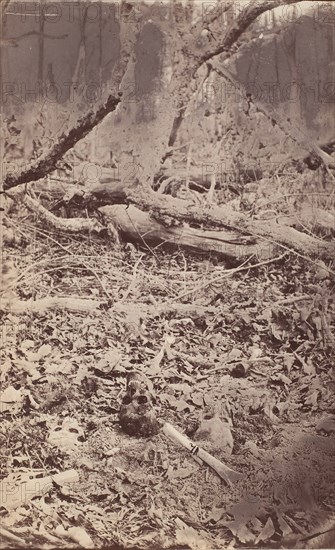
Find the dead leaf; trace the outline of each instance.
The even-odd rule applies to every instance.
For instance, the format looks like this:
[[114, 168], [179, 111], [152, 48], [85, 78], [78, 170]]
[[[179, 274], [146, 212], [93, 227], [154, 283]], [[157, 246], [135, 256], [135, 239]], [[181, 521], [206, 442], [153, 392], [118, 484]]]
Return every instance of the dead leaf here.
[[295, 360], [295, 357], [291, 354], [284, 353], [283, 358], [283, 362], [285, 367], [286, 367], [288, 374], [290, 373]]
[[308, 319], [310, 315], [311, 311], [309, 308], [305, 307], [301, 307], [300, 310], [300, 317], [301, 321], [306, 322]]
[[51, 354], [52, 350], [52, 348], [50, 344], [43, 344], [37, 351], [38, 360], [39, 360], [43, 359]]
[[[35, 376], [40, 376], [39, 372], [37, 371], [38, 363], [37, 363], [23, 359], [15, 359], [13, 362], [15, 366], [21, 369], [29, 375], [34, 377]], [[59, 365], [58, 368], [59, 370]]]
[[204, 403], [203, 394], [199, 392], [196, 392], [191, 395], [192, 404], [193, 402], [196, 406], [203, 407]]
[[323, 280], [329, 278], [330, 274], [330, 273], [325, 263], [321, 260], [319, 260], [316, 265], [318, 266], [315, 273], [315, 276], [317, 280]]
[[315, 327], [318, 332], [321, 332], [322, 330], [322, 320], [320, 316], [316, 316], [314, 317], [313, 318], [313, 322]]
[[221, 522], [218, 524], [227, 526], [236, 537], [244, 544], [249, 544], [254, 541], [254, 535], [247, 526], [247, 525], [254, 517], [263, 513], [263, 509], [261, 500], [255, 497], [250, 498], [250, 494], [247, 498], [240, 499], [238, 503], [233, 505], [228, 511], [229, 514], [233, 515], [235, 521]]
[[275, 533], [275, 528], [272, 521], [271, 517], [269, 517], [267, 521], [262, 530], [256, 539], [255, 542], [256, 545], [260, 542], [266, 541], [270, 539]]
[[249, 352], [251, 352], [250, 359], [250, 360], [254, 360], [259, 358], [262, 357], [263, 353], [263, 350], [257, 346], [252, 346], [249, 348]]
[[81, 527], [70, 527], [66, 532], [66, 533], [73, 541], [77, 543], [84, 548], [94, 548], [94, 544], [91, 538], [87, 532]]
[[226, 512], [225, 508], [220, 508], [214, 507], [216, 508], [213, 508], [207, 520], [208, 521], [218, 522], [223, 517]]
[[263, 524], [262, 523], [257, 517], [253, 517], [250, 521], [252, 527], [255, 532], [260, 532], [262, 528]]
[[244, 444], [244, 448], [251, 452], [256, 458], [260, 458], [262, 456], [263, 452], [263, 451], [259, 449], [256, 443], [250, 440], [249, 440]]
[[109, 366], [109, 370], [113, 370], [120, 362], [122, 358], [122, 356], [118, 349], [114, 347], [109, 348], [107, 351], [103, 356], [103, 359], [107, 361]]
[[308, 375], [312, 375], [316, 374], [316, 370], [314, 366], [310, 360], [307, 360], [307, 363], [305, 360], [303, 363], [303, 372]]
[[273, 423], [276, 423], [280, 421], [280, 420], [275, 414], [273, 411], [273, 409], [274, 405], [271, 403], [268, 403], [264, 404], [264, 412]]
[[182, 399], [178, 399], [176, 405], [176, 410], [179, 412], [189, 409], [190, 411], [194, 410], [194, 407], [186, 402], [186, 401]]
[[271, 376], [271, 380], [275, 382], [277, 381], [282, 382], [285, 384], [289, 385], [293, 382], [288, 377], [281, 373], [278, 373]]
[[270, 324], [270, 320], [271, 322], [273, 315], [272, 310], [271, 308], [267, 308], [263, 310], [262, 314], [257, 316], [257, 319], [264, 319], [268, 321]]
[[282, 536], [285, 537], [291, 534], [292, 532], [292, 530], [284, 518], [282, 513], [276, 507], [276, 512], [279, 526], [282, 533]]
[[151, 362], [151, 364], [147, 371], [147, 375], [155, 375], [159, 374], [161, 369], [160, 366], [165, 354], [165, 350], [164, 345], [155, 357]]
[[318, 389], [307, 396], [304, 401], [305, 405], [311, 405], [313, 410], [318, 408], [318, 401], [320, 397], [321, 393]]
[[193, 550], [208, 550], [209, 546], [209, 541], [206, 536], [206, 533], [201, 531], [197, 532], [194, 528], [187, 525], [179, 518], [175, 518], [175, 522], [177, 526], [176, 533], [176, 542], [181, 545], [185, 545]]
[[27, 349], [33, 347], [34, 347], [35, 343], [33, 340], [27, 339], [28, 340], [24, 340], [21, 344], [21, 349]]
[[270, 327], [272, 334], [276, 340], [281, 341], [283, 340], [284, 336], [284, 332], [282, 328], [280, 326], [275, 323], [270, 323]]
[[21, 390], [17, 390], [12, 386], [8, 386], [0, 395], [0, 414], [7, 411], [13, 414], [18, 414], [22, 407], [23, 402], [24, 398], [22, 394]]
[[228, 522], [222, 522], [222, 525], [226, 526], [232, 533], [236, 537], [237, 537], [242, 544], [251, 544], [254, 540], [254, 535], [249, 529], [246, 524], [246, 521], [241, 519]]
[[249, 312], [244, 310], [239, 310], [237, 313], [239, 318], [243, 320], [246, 323], [244, 324], [249, 324], [253, 321], [252, 320], [251, 316]]

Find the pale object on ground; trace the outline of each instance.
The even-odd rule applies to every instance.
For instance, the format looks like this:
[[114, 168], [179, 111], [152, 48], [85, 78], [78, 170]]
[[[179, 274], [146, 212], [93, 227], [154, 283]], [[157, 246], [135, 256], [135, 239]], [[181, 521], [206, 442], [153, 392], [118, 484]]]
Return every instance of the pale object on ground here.
[[162, 430], [164, 434], [183, 446], [191, 452], [193, 458], [198, 462], [200, 461], [205, 463], [215, 470], [217, 474], [231, 486], [233, 482], [244, 478], [244, 474], [241, 474], [230, 468], [210, 454], [200, 447], [196, 445], [183, 434], [179, 432], [170, 424], [166, 422], [163, 426]]

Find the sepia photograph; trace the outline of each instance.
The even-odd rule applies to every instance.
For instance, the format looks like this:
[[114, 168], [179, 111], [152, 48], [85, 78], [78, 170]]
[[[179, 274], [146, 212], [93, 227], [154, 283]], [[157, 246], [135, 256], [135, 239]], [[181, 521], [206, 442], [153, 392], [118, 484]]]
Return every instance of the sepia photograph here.
[[106, 549], [117, 550], [335, 549], [335, 2], [309, 0], [0, 0], [0, 342], [0, 550]]

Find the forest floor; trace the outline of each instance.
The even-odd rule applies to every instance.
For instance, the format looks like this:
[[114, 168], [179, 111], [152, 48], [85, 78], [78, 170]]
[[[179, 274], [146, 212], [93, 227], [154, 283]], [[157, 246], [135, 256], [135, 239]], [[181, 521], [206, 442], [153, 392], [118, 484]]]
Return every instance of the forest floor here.
[[[335, 315], [334, 282], [327, 271], [290, 252], [279, 261], [232, 272], [219, 258], [197, 258], [182, 251], [171, 253], [159, 249], [140, 251], [132, 245], [108, 245], [101, 239], [70, 237], [37, 225], [27, 216], [20, 226], [24, 241], [7, 250], [20, 274], [16, 291], [21, 299], [57, 296], [106, 299], [107, 307], [93, 312], [51, 311], [2, 314], [1, 429], [1, 548], [56, 548], [97, 547], [150, 549], [173, 548], [200, 550], [240, 547], [292, 548], [314, 547], [318, 533], [334, 527], [335, 505], [335, 473], [334, 469], [335, 431], [334, 389], [335, 385]], [[245, 476], [231, 488], [211, 469], [194, 461], [192, 455], [160, 433], [150, 438], [131, 437], [122, 432], [117, 417], [126, 386], [126, 374], [135, 370], [145, 373], [154, 387], [157, 416], [191, 437], [199, 424], [205, 406], [216, 401], [230, 406], [233, 425], [234, 449], [229, 459], [214, 455]], [[27, 480], [61, 473], [74, 469], [80, 477], [71, 484], [51, 483], [44, 494], [23, 492]], [[116, 315], [108, 306], [121, 302], [127, 311]]]

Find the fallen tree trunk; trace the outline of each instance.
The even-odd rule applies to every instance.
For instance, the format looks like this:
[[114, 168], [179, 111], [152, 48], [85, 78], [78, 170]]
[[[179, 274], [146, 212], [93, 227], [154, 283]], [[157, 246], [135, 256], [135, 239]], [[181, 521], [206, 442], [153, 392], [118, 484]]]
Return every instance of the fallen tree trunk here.
[[254, 255], [260, 258], [267, 258], [272, 256], [273, 250], [265, 243], [252, 236], [245, 236], [238, 232], [230, 229], [222, 229], [218, 231], [212, 231], [195, 229], [185, 224], [168, 226], [164, 225], [150, 216], [149, 212], [144, 212], [132, 205], [128, 207], [120, 205], [106, 206], [99, 209], [108, 221], [128, 240], [140, 242], [149, 247], [160, 245], [167, 247], [178, 247], [208, 253], [213, 252], [235, 260], [242, 260], [250, 256]]
[[[82, 205], [88, 207], [94, 203], [96, 207], [114, 204], [127, 204], [129, 199], [130, 189], [123, 185], [120, 180], [113, 179], [113, 177], [105, 177], [100, 179], [100, 183], [95, 182], [89, 185], [81, 186], [60, 179], [41, 180], [33, 184], [33, 191], [45, 200], [56, 199], [60, 202], [51, 210], [55, 210], [63, 204], [70, 203], [72, 199], [77, 199], [82, 200]], [[302, 205], [301, 209], [295, 213], [286, 214], [276, 213], [275, 209], [271, 210], [272, 214], [270, 218], [276, 218], [276, 224], [282, 226], [294, 226], [299, 229], [305, 226], [312, 230], [314, 226], [329, 230], [334, 230], [335, 226], [335, 216], [333, 212], [308, 204]], [[200, 191], [201, 194], [207, 192], [210, 186], [210, 181], [202, 179], [198, 174], [195, 178], [192, 174], [192, 181], [190, 181], [190, 189]], [[256, 202], [256, 212], [255, 219], [267, 223], [269, 218], [268, 216], [264, 217], [268, 210], [263, 214], [262, 204]], [[229, 202], [224, 206], [220, 206], [220, 208], [230, 209]], [[13, 198], [16, 190], [12, 190], [8, 195]], [[37, 214], [39, 209], [35, 200], [35, 210]], [[178, 174], [173, 174], [172, 178], [178, 178]], [[225, 220], [223, 220], [226, 226], [230, 224]], [[221, 184], [219, 180], [217, 184], [218, 189]], [[159, 189], [156, 193], [161, 196]], [[248, 218], [247, 214], [240, 215]], [[248, 193], [244, 193], [245, 197], [248, 197]], [[232, 208], [231, 212], [237, 213]]]
[[[277, 219], [263, 221], [233, 210], [228, 206], [220, 206], [201, 204], [193, 204], [186, 200], [160, 194], [151, 190], [143, 190], [137, 187], [125, 187], [118, 181], [110, 181], [103, 184], [95, 184], [89, 189], [85, 189], [85, 195], [97, 197], [111, 203], [119, 202], [136, 205], [126, 210], [122, 205], [106, 206], [99, 209], [115, 225], [122, 231], [125, 236], [146, 246], [166, 243], [170, 246], [184, 247], [208, 253], [212, 251], [229, 257], [242, 259], [253, 254], [261, 258], [268, 258], [273, 256], [275, 248], [293, 249], [306, 256], [317, 257], [332, 261], [335, 254], [335, 243], [319, 239], [287, 225], [278, 224]], [[192, 224], [196, 223], [216, 230], [196, 230], [184, 224]], [[51, 214], [48, 220], [51, 224], [56, 218], [58, 224], [65, 221]], [[164, 216], [174, 221], [173, 227], [164, 225]], [[77, 220], [71, 218], [66, 222], [70, 225]], [[83, 194], [83, 190], [78, 187], [78, 194]], [[182, 226], [176, 224], [176, 221], [182, 222]]]
[[210, 205], [206, 207], [192, 204], [185, 200], [167, 196], [162, 196], [154, 192], [146, 193], [137, 190], [128, 192], [128, 200], [144, 210], [149, 210], [158, 217], [167, 216], [189, 223], [196, 222], [207, 226], [224, 227], [247, 234], [259, 239], [259, 243], [263, 240], [269, 251], [270, 257], [275, 244], [287, 249], [294, 249], [307, 256], [318, 257], [328, 260], [333, 260], [335, 253], [335, 243], [321, 240], [299, 231], [291, 227], [279, 225], [275, 220], [255, 220], [227, 207]]

